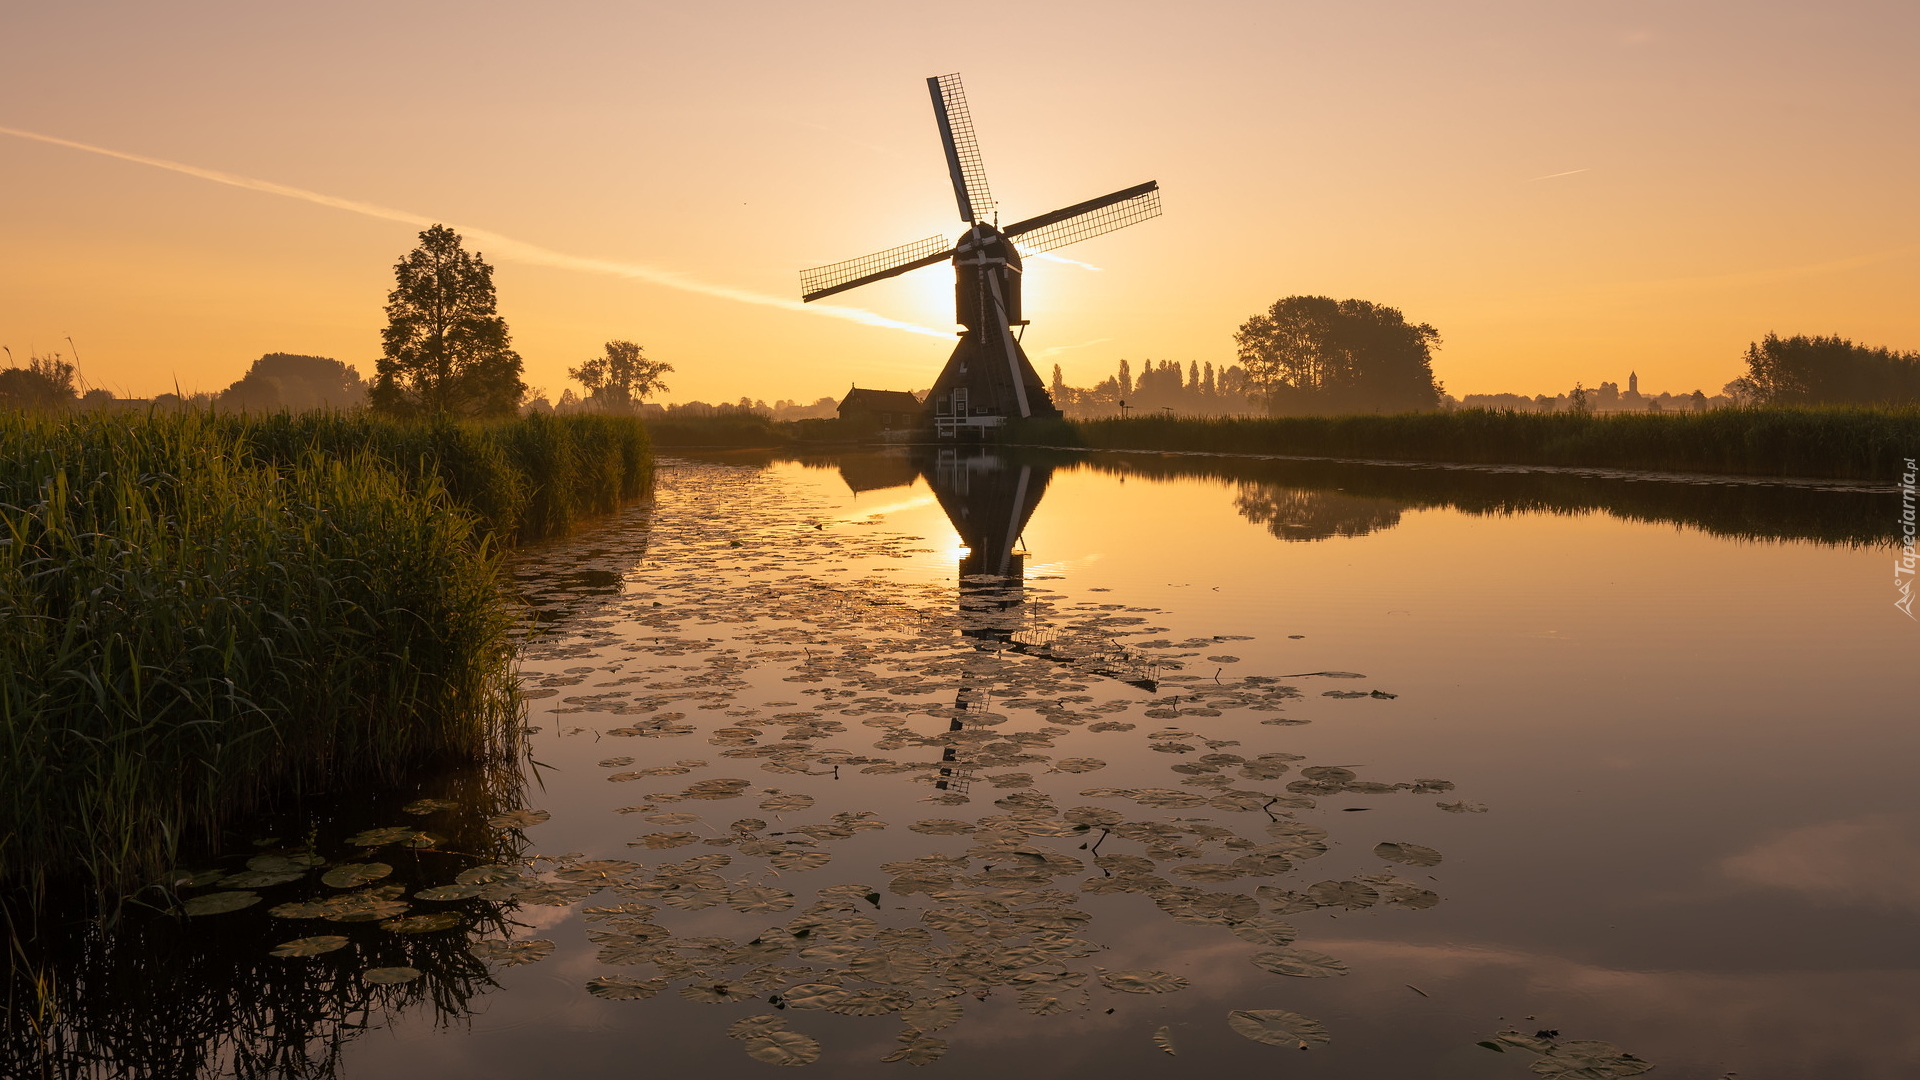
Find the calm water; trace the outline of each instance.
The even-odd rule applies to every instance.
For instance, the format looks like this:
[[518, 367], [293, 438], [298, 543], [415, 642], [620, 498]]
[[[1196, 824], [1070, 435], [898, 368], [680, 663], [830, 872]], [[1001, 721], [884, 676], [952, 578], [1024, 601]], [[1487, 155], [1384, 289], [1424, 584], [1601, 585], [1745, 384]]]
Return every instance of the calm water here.
[[[911, 1069], [1034, 1077], [1533, 1077], [1529, 1048], [1476, 1046], [1504, 1031], [1607, 1042], [1669, 1077], [1907, 1078], [1920, 1069], [1920, 828], [1913, 667], [1920, 628], [1896, 610], [1887, 546], [1898, 497], [1881, 491], [1172, 456], [974, 458], [866, 455], [798, 461], [732, 456], [667, 461], [655, 500], [567, 543], [521, 554], [517, 572], [542, 629], [522, 654], [533, 734], [522, 774], [441, 778], [261, 824], [223, 868], [308, 829], [330, 861], [388, 865], [385, 919], [458, 912], [459, 928], [421, 931], [268, 907], [343, 893], [309, 878], [261, 889], [262, 904], [178, 924], [156, 919], [74, 946], [68, 978], [102, 986], [68, 1021], [89, 1042], [69, 1062], [117, 1058], [119, 1071], [268, 1072], [297, 1061], [343, 1078], [760, 1075], [778, 1058], [838, 1077]], [[327, 934], [350, 944], [314, 957], [267, 957], [275, 943]], [[420, 979], [369, 989], [364, 970], [412, 966]], [[1633, 1075], [1635, 1060], [1617, 1059], [1581, 1076]]]

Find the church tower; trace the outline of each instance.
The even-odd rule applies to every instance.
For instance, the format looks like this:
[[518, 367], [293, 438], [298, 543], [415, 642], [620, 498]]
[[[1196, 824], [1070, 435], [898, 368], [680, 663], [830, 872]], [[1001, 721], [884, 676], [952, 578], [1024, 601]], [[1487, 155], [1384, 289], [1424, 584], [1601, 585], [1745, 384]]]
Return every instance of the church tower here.
[[1637, 372], [1630, 372], [1628, 394], [1638, 394], [1637, 377]]

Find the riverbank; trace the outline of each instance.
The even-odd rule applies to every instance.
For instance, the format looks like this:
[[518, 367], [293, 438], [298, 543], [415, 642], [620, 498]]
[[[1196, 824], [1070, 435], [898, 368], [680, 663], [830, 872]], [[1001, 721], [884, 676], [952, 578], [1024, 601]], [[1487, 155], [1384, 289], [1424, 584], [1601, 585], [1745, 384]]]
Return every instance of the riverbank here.
[[518, 708], [510, 673], [512, 616], [497, 552], [518, 540], [555, 535], [646, 490], [653, 466], [645, 429], [635, 421], [600, 417], [533, 418], [490, 424], [399, 424], [361, 413], [253, 418], [202, 413], [126, 415], [94, 413], [55, 417], [0, 415], [0, 596], [0, 821], [0, 883], [33, 888], [80, 878], [103, 894], [124, 893], [159, 879], [182, 850], [209, 842], [242, 814], [272, 799], [395, 775], [434, 758], [482, 759], [511, 751]]
[[1010, 441], [1028, 445], [1083, 449], [1205, 452], [1471, 464], [1558, 466], [1890, 482], [1898, 478], [1906, 458], [1920, 454], [1920, 409], [1827, 408], [1728, 409], [1679, 414], [1544, 414], [1474, 410], [1412, 414], [1271, 418], [1187, 418], [1171, 417], [1029, 422], [1009, 431]]

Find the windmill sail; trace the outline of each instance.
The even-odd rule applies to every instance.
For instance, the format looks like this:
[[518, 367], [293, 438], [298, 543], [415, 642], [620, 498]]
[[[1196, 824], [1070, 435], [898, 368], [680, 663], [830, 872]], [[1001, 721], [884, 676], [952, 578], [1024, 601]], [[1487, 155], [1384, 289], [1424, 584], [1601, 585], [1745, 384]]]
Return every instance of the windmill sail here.
[[952, 254], [952, 243], [939, 235], [912, 243], [892, 248], [863, 257], [801, 271], [802, 301], [807, 302], [943, 261]]
[[1149, 182], [1013, 224], [1001, 231], [1006, 237], [1018, 239], [1019, 250], [1030, 253], [1049, 251], [1157, 216], [1162, 212], [1157, 181]]
[[996, 207], [989, 189], [959, 75], [956, 73], [927, 79], [938, 122], [961, 219], [970, 224], [989, 218]]

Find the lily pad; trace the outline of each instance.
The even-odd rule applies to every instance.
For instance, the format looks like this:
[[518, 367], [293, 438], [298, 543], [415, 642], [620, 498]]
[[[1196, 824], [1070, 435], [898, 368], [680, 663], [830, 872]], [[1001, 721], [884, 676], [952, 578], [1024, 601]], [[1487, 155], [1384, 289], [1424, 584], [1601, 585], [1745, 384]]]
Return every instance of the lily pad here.
[[769, 913], [787, 910], [794, 906], [796, 900], [794, 894], [777, 888], [757, 886], [734, 889], [728, 895], [727, 904], [735, 910], [744, 913]]
[[1324, 1026], [1319, 1022], [1294, 1013], [1282, 1010], [1236, 1010], [1228, 1014], [1228, 1024], [1235, 1032], [1254, 1041], [1277, 1046], [1294, 1046], [1302, 1049], [1329, 1044], [1330, 1039]]
[[212, 915], [232, 912], [257, 904], [261, 899], [256, 893], [249, 891], [220, 891], [192, 897], [182, 904], [182, 910], [190, 916]]
[[415, 815], [423, 815], [456, 808], [459, 804], [452, 800], [425, 798], [408, 803], [401, 808], [403, 812]]
[[1344, 963], [1332, 957], [1310, 950], [1290, 947], [1257, 952], [1249, 958], [1254, 965], [1277, 974], [1307, 978], [1321, 978], [1345, 975], [1349, 971]]
[[423, 973], [415, 968], [402, 966], [367, 969], [361, 976], [364, 982], [374, 985], [388, 985], [405, 983], [420, 979]]
[[817, 1040], [804, 1034], [788, 1030], [775, 1030], [746, 1038], [745, 1045], [746, 1053], [754, 1059], [769, 1064], [783, 1066], [803, 1066], [818, 1060], [821, 1055], [821, 1047]]
[[390, 865], [382, 863], [348, 863], [334, 867], [321, 877], [322, 882], [336, 888], [351, 888], [360, 886], [389, 876], [393, 869]]
[[917, 1031], [928, 1033], [944, 1029], [961, 1019], [963, 1012], [962, 1004], [955, 998], [942, 998], [919, 1002], [901, 1011], [901, 1020]]
[[727, 1037], [735, 1039], [743, 1039], [786, 1029], [786, 1020], [782, 1017], [772, 1014], [761, 1014], [736, 1021], [726, 1029]]
[[595, 996], [612, 1000], [636, 1000], [654, 997], [667, 986], [667, 979], [660, 977], [644, 980], [615, 976], [601, 976], [589, 980], [585, 988]]
[[1141, 994], [1157, 994], [1178, 991], [1190, 985], [1188, 980], [1183, 977], [1162, 971], [1143, 969], [1112, 971], [1102, 969], [1098, 972], [1101, 983], [1110, 989], [1123, 992]]
[[449, 912], [419, 915], [385, 921], [380, 924], [381, 929], [397, 933], [423, 933], [450, 929], [463, 925], [465, 920], [460, 914]]
[[1172, 1036], [1172, 1032], [1170, 1026], [1162, 1026], [1153, 1033], [1152, 1040], [1156, 1047], [1170, 1056], [1177, 1056], [1178, 1051]]
[[489, 940], [473, 941], [468, 946], [468, 951], [478, 959], [505, 967], [519, 966], [536, 962], [551, 954], [555, 947], [554, 942], [544, 939], [526, 939], [514, 941]]
[[1328, 880], [1315, 883], [1307, 888], [1307, 896], [1321, 906], [1358, 910], [1371, 906], [1379, 900], [1379, 892], [1372, 887], [1356, 881], [1337, 881]]
[[515, 810], [487, 819], [487, 824], [496, 829], [522, 829], [543, 823], [549, 820], [551, 816], [549, 812], [544, 810]]
[[1407, 865], [1427, 867], [1439, 865], [1443, 858], [1440, 852], [1430, 847], [1416, 844], [1383, 842], [1374, 847], [1374, 854], [1382, 859]]
[[283, 943], [269, 951], [272, 956], [289, 958], [316, 956], [343, 948], [348, 942], [348, 937], [336, 935], [323, 935], [298, 939]]

